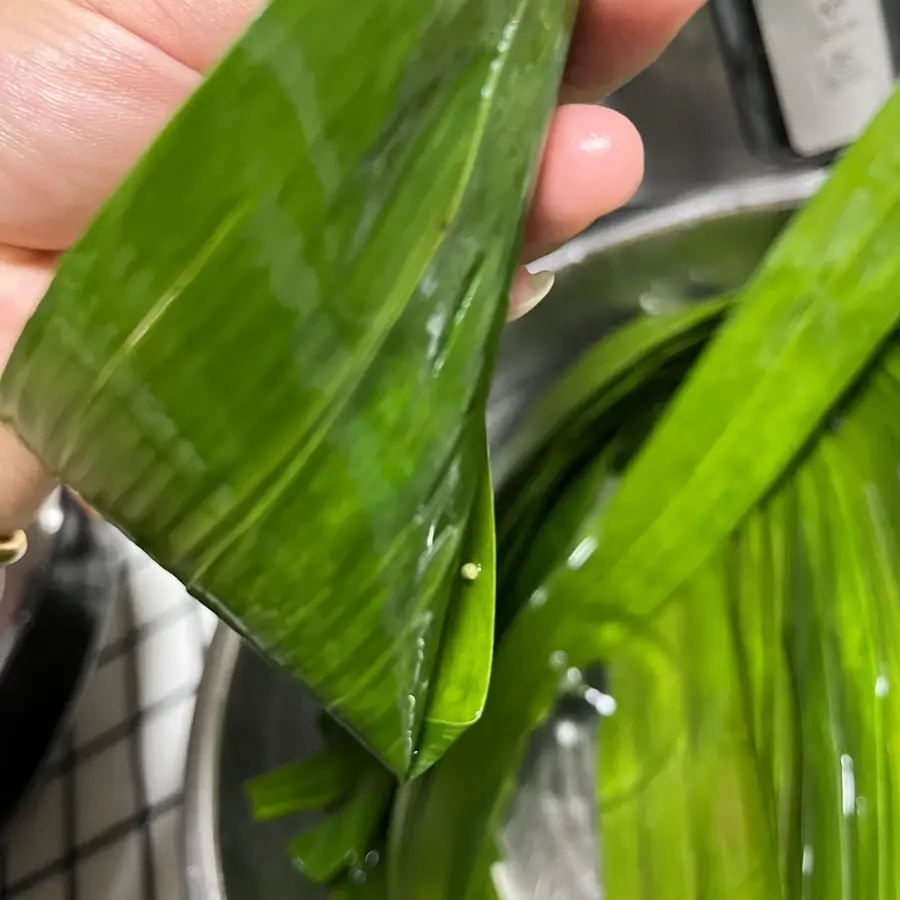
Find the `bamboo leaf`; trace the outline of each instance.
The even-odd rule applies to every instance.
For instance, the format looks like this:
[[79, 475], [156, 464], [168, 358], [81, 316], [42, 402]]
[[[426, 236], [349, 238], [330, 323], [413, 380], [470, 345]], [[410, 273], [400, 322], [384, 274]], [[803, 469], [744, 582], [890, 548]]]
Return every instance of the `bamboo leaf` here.
[[[462, 553], [459, 577], [455, 580], [436, 672], [436, 683], [430, 694], [420, 743], [423, 749], [418, 752], [411, 773], [413, 777], [423, 773], [438, 760], [459, 735], [480, 718], [489, 689], [494, 639], [495, 584], [494, 502], [489, 463], [485, 454], [484, 466]], [[482, 435], [481, 440], [486, 449], [486, 438]]]
[[[665, 402], [702, 345], [719, 324], [729, 301], [722, 299], [694, 305], [675, 315], [642, 317], [609, 336], [596, 351], [586, 354], [539, 400], [498, 461], [498, 480], [503, 484], [497, 501], [499, 557], [498, 633], [502, 633], [518, 609], [518, 603], [540, 587], [549, 574], [572, 550], [571, 540], [596, 503], [595, 491], [610, 489], [614, 476], [643, 440], [657, 416], [660, 401]], [[576, 491], [565, 488], [572, 472], [589, 465], [598, 470], [597, 486]], [[568, 524], [546, 528], [548, 496], [557, 498]]]
[[323, 809], [345, 799], [354, 789], [358, 774], [358, 766], [361, 754], [353, 754], [330, 751], [318, 756], [293, 762], [258, 777], [247, 784], [245, 788], [254, 818], [260, 821], [268, 821], [295, 813]]
[[[696, 350], [701, 341], [713, 334], [729, 304], [728, 297], [694, 304], [675, 314], [641, 316], [602, 340], [602, 349], [589, 352], [576, 361], [534, 405], [525, 420], [502, 449], [495, 465], [497, 480], [503, 483], [515, 477], [515, 486], [505, 489], [516, 498], [529, 487], [534, 474], [544, 474], [544, 452], [574, 439], [575, 431], [566, 431], [563, 437], [559, 429], [581, 426], [582, 431], [618, 398], [624, 396], [682, 353]], [[577, 453], [563, 458], [570, 462]]]
[[353, 795], [346, 804], [332, 813], [320, 823], [303, 832], [292, 840], [289, 852], [294, 862], [306, 877], [319, 884], [326, 884], [351, 867], [359, 867], [377, 839], [377, 827], [386, 810], [395, 781], [391, 773], [383, 769], [372, 768], [362, 776]]
[[319, 700], [399, 775], [407, 774], [416, 750], [434, 759], [453, 736], [449, 730], [420, 736], [453, 582], [483, 466], [484, 448], [471, 438], [483, 420], [484, 400], [543, 131], [555, 101], [574, 13], [575, 0], [385, 0], [364, 9], [331, 0], [272, 0], [115, 193], [80, 243], [62, 260], [55, 282], [24, 333], [0, 382], [0, 412], [44, 462], [258, 647], [309, 683]]

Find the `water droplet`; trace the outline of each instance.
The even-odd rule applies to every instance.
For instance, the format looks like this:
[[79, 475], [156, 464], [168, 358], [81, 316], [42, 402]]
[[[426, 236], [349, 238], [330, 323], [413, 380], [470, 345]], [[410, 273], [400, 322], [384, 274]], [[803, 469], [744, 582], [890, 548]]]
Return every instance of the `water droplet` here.
[[600, 715], [606, 717], [614, 715], [617, 709], [617, 704], [615, 699], [611, 696], [595, 688], [591, 687], [584, 691], [584, 700]]
[[560, 680], [559, 691], [563, 694], [574, 697], [581, 697], [585, 687], [584, 675], [580, 669], [576, 667], [568, 667]]
[[352, 883], [358, 885], [364, 884], [367, 880], [367, 874], [363, 869], [357, 868], [350, 869], [349, 878]]
[[555, 725], [555, 735], [558, 743], [564, 748], [569, 749], [577, 745], [580, 739], [578, 728], [572, 721], [562, 720]]
[[529, 606], [533, 608], [540, 608], [547, 602], [548, 596], [548, 591], [542, 587], [534, 591], [528, 601]]
[[[434, 270], [430, 268], [423, 276], [420, 285], [420, 290], [425, 297], [432, 297], [435, 293], [439, 285], [439, 281]], [[428, 324], [430, 325], [430, 319]]]
[[554, 652], [550, 655], [549, 662], [551, 668], [556, 671], [561, 671], [567, 667], [568, 659], [568, 654], [563, 650], [559, 650]]
[[806, 845], [803, 850], [801, 868], [803, 874], [808, 876], [812, 874], [814, 867], [814, 853], [811, 845]]
[[569, 556], [567, 564], [570, 569], [576, 570], [582, 567], [594, 553], [598, 545], [597, 539], [591, 535], [582, 540]]
[[518, 22], [514, 20], [507, 23], [502, 33], [502, 37], [497, 49], [502, 53], [507, 53], [510, 49], [518, 27]]
[[841, 769], [841, 779], [842, 811], [845, 816], [850, 816], [854, 814], [855, 810], [855, 778], [852, 758], [848, 754], [843, 754], [840, 759]]
[[380, 860], [380, 854], [375, 850], [370, 850], [366, 855], [364, 860], [365, 866], [371, 869], [377, 865]]
[[882, 674], [877, 677], [875, 691], [877, 698], [883, 698], [888, 695], [890, 688], [890, 683], [888, 677]]
[[865, 817], [867, 810], [867, 801], [864, 796], [860, 796], [856, 798], [856, 810], [857, 816], [861, 818]]

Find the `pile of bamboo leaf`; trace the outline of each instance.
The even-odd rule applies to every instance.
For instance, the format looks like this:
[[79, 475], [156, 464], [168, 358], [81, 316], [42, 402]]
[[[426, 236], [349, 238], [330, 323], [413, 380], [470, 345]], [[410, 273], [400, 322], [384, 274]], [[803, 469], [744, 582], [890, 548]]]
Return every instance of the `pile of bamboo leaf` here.
[[601, 728], [598, 798], [605, 888], [610, 897], [887, 900], [900, 895], [900, 669], [900, 93], [895, 95], [737, 295], [634, 321], [589, 351], [536, 407], [500, 463], [510, 475], [492, 496], [483, 409], [537, 154], [565, 54], [574, 3], [555, 0], [380, 0], [337, 28], [326, 0], [274, 0], [135, 169], [64, 263], [0, 381], [0, 409], [39, 456], [271, 658], [305, 680], [327, 711], [328, 754], [266, 774], [248, 788], [258, 818], [317, 808], [327, 813], [289, 848], [299, 867], [340, 896], [385, 900], [483, 900], [496, 896], [491, 877], [498, 834], [530, 735], [553, 714], [566, 673], [602, 663], [618, 707]]

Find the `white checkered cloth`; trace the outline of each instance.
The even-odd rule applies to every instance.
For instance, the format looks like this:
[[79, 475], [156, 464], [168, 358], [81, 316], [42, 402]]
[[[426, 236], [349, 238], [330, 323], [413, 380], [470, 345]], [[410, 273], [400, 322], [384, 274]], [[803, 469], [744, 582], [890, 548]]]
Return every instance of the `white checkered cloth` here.
[[100, 659], [77, 711], [73, 726], [50, 765], [45, 781], [14, 826], [0, 864], [0, 900], [185, 900], [183, 855], [180, 840], [185, 761], [192, 716], [205, 653], [217, 620], [187, 594], [180, 584], [122, 538], [123, 551], [129, 562], [132, 602], [116, 610]]

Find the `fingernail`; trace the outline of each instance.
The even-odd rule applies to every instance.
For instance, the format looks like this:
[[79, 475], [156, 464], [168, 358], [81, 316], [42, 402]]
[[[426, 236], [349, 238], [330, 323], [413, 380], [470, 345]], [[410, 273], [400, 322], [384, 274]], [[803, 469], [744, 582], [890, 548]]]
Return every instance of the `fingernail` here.
[[531, 273], [525, 269], [521, 269], [516, 273], [510, 293], [510, 299], [509, 312], [507, 321], [513, 321], [522, 317], [535, 308], [550, 293], [555, 281], [555, 274], [550, 271]]

